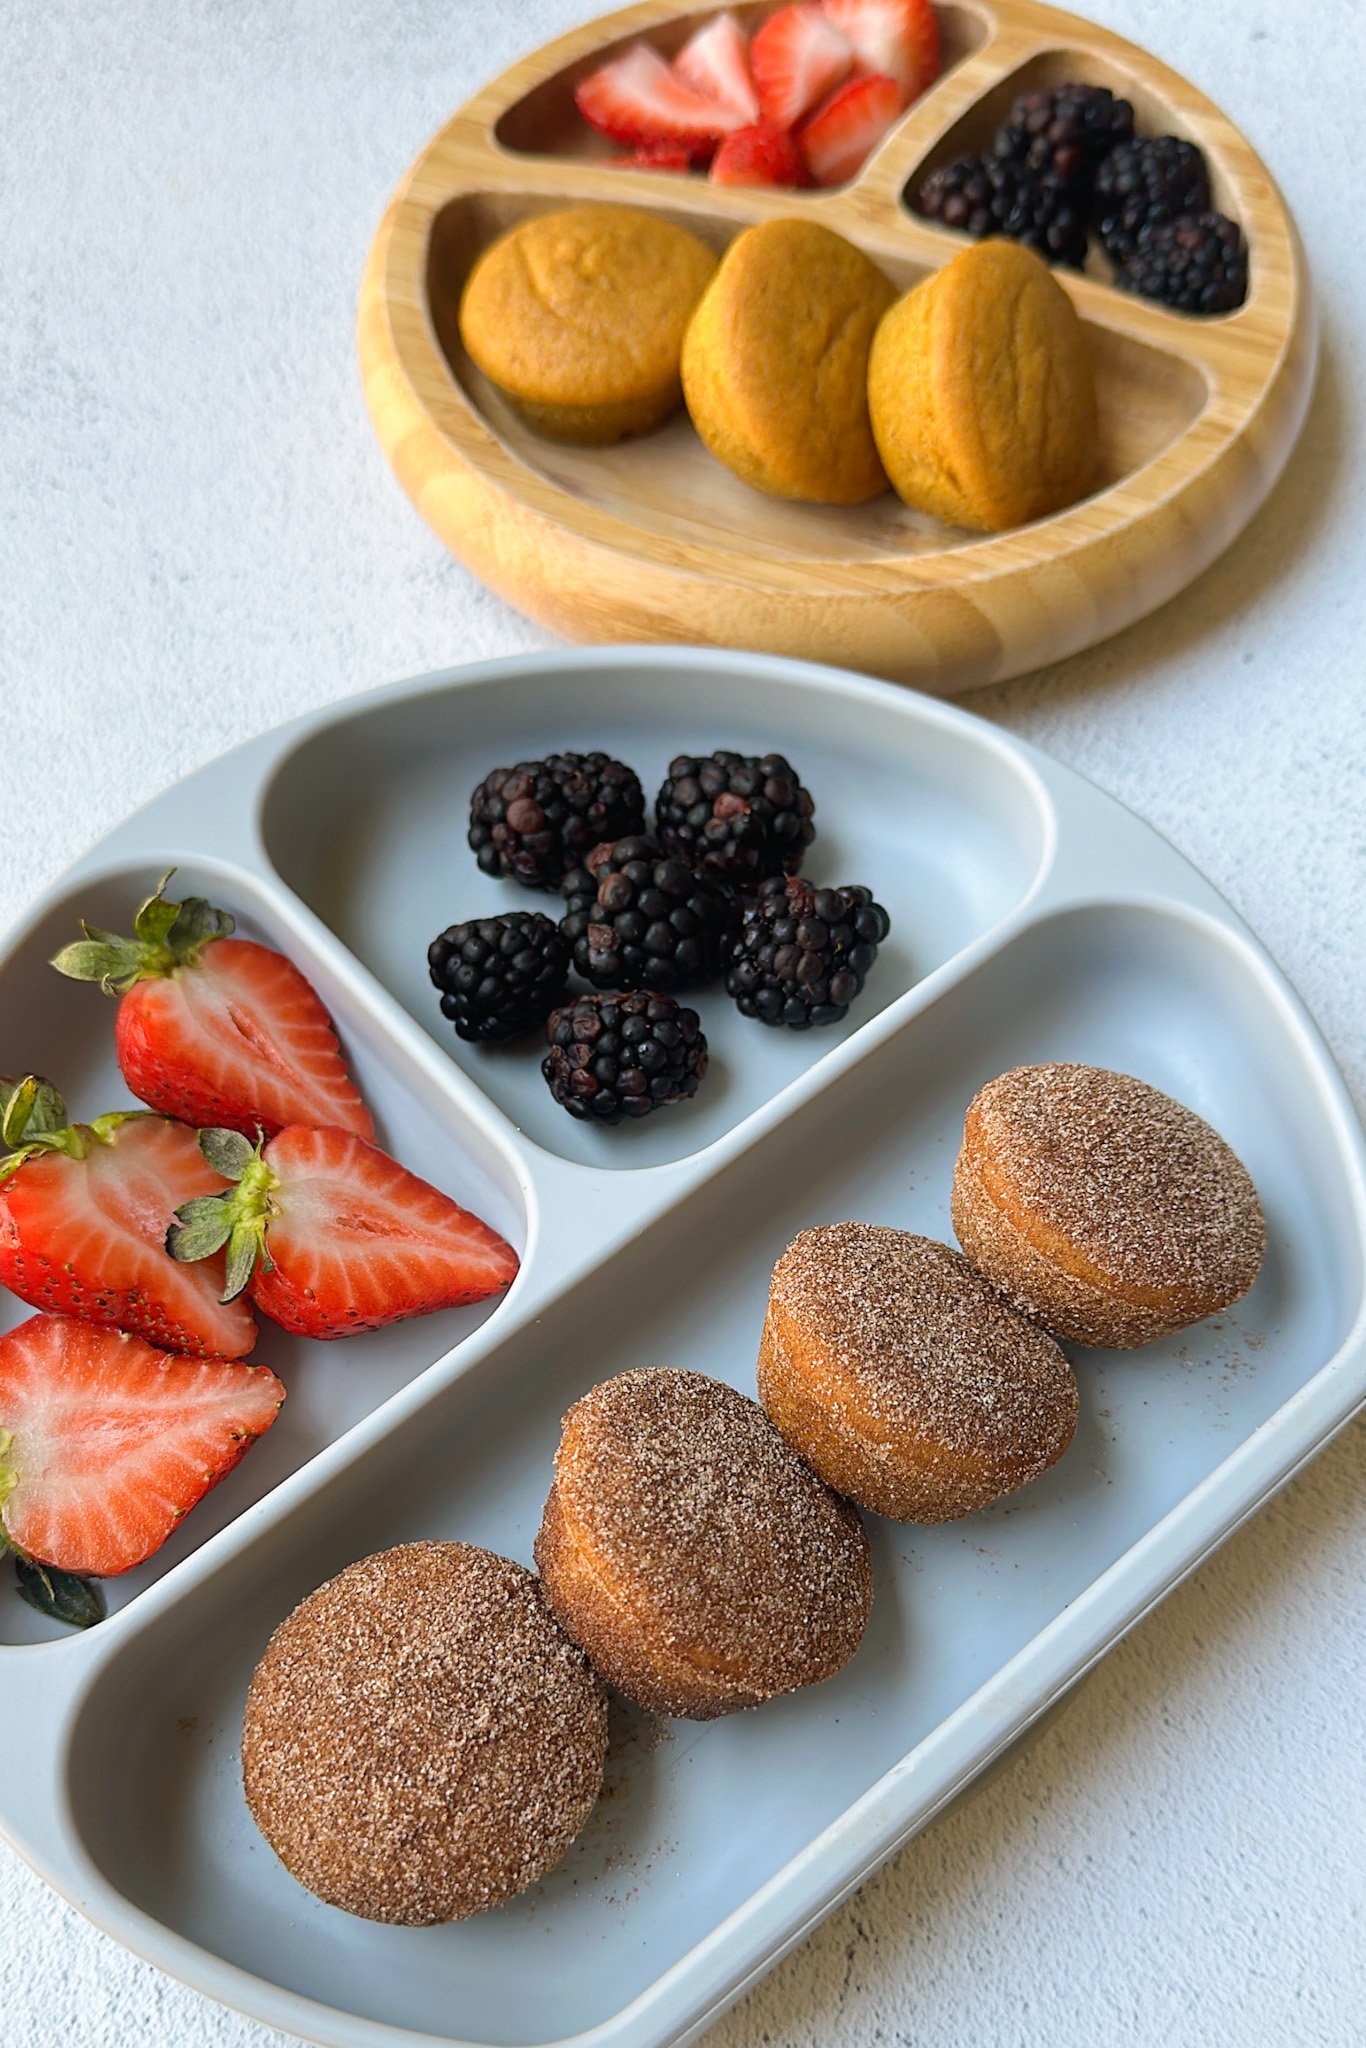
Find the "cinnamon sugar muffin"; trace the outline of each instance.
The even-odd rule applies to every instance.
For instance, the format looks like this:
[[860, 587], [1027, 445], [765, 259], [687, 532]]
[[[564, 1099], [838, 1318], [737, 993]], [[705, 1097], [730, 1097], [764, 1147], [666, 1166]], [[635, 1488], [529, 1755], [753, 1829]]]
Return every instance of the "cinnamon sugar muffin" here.
[[873, 1588], [867, 1539], [857, 1512], [822, 1484], [772, 1427], [757, 1405], [730, 1387], [695, 1372], [661, 1368], [627, 1371], [594, 1388], [568, 1411], [535, 1552], [549, 1600], [564, 1627], [609, 1681], [638, 1703], [660, 1714], [708, 1720], [833, 1676], [854, 1653], [865, 1631]]
[[578, 1834], [599, 1796], [606, 1748], [606, 1697], [586, 1660], [555, 1623], [533, 1574], [507, 1559], [461, 1543], [419, 1542], [393, 1548], [355, 1563], [305, 1599], [275, 1631], [253, 1676], [245, 1712], [241, 1758], [247, 1803], [261, 1831], [293, 1877], [327, 1903], [372, 1920], [414, 1926], [457, 1920], [502, 1904], [552, 1869]]
[[1137, 1078], [1081, 1064], [1055, 1063], [1016, 1068], [983, 1087], [969, 1107], [951, 1198], [955, 1232], [969, 1258], [1027, 1312], [1062, 1339], [1123, 1350], [1156, 1340], [1233, 1304], [1253, 1286], [1264, 1255], [1265, 1229], [1261, 1206], [1248, 1172], [1222, 1138], [1196, 1113]]
[[1056, 1342], [1020, 1315], [962, 1256], [943, 1244], [888, 1226], [848, 1221], [802, 1231], [774, 1269], [758, 1364], [759, 1397], [774, 1424], [828, 1484], [862, 1506], [897, 1520], [936, 1523], [974, 1513], [1041, 1474], [1063, 1454], [1075, 1433], [1079, 1394], [1069, 1364]]

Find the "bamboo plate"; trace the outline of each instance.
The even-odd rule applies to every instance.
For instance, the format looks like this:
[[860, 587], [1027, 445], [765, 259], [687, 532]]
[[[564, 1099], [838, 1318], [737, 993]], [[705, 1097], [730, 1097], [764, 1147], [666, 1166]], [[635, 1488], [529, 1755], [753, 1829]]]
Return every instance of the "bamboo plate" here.
[[[381, 445], [410, 498], [443, 542], [493, 589], [536, 619], [576, 639], [694, 641], [821, 657], [953, 694], [1074, 654], [1166, 602], [1239, 534], [1276, 481], [1304, 420], [1316, 356], [1315, 323], [1299, 240], [1269, 173], [1240, 133], [1187, 81], [1122, 38], [1033, 0], [971, 0], [939, 9], [945, 70], [846, 186], [824, 193], [714, 187], [706, 178], [613, 167], [573, 105], [573, 84], [614, 50], [644, 35], [668, 56], [710, 9], [681, 13], [673, 0], [648, 0], [583, 26], [515, 65], [468, 103], [422, 152], [391, 204], [371, 250], [360, 301], [359, 344], [367, 402]], [[720, 249], [743, 226], [778, 215], [808, 214], [855, 240], [904, 288], [947, 261], [967, 238], [915, 217], [903, 196], [927, 168], [987, 139], [1014, 93], [1074, 76], [1109, 85], [1133, 102], [1142, 132], [1189, 134], [1209, 157], [1217, 206], [1242, 222], [1250, 245], [1251, 287], [1246, 305], [1226, 317], [1192, 318], [1124, 294], [1096, 275], [1056, 272], [1089, 328], [1099, 376], [1103, 485], [1068, 512], [999, 537], [978, 538], [911, 511], [890, 493], [862, 508], [814, 508], [767, 499], [747, 489], [707, 455], [684, 416], [651, 437], [602, 451], [541, 441], [511, 413], [461, 349], [458, 301], [473, 260], [500, 231], [525, 216], [570, 202], [613, 200], [644, 206], [694, 229]], [[772, 10], [760, 4], [735, 10], [749, 22]]]

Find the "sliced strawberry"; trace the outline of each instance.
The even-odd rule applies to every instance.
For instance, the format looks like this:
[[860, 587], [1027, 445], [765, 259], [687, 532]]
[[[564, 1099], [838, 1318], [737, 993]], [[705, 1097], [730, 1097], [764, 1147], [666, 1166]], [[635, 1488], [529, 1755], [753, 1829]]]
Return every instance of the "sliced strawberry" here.
[[759, 119], [759, 104], [750, 67], [748, 42], [734, 15], [723, 11], [699, 27], [673, 61], [674, 74], [692, 91], [738, 113], [746, 124], [753, 124]]
[[199, 1127], [228, 1126], [253, 1137], [293, 1122], [325, 1123], [373, 1136], [373, 1121], [348, 1074], [327, 1011], [306, 977], [284, 956], [253, 941], [232, 938], [234, 918], [197, 897], [170, 904], [163, 895], [168, 876], [136, 914], [132, 940], [84, 925], [85, 939], [62, 950], [51, 964], [73, 979], [92, 981], [120, 999], [115, 1042], [121, 1070], [131, 1091], [150, 1107]]
[[681, 143], [663, 142], [641, 146], [631, 152], [608, 159], [609, 163], [618, 166], [687, 173], [692, 167], [692, 157], [689, 148]]
[[712, 163], [709, 177], [719, 185], [805, 187], [810, 181], [802, 155], [790, 133], [766, 123], [759, 123], [734, 133], [723, 141]]
[[678, 141], [697, 146], [714, 143], [723, 135], [744, 124], [744, 115], [690, 89], [651, 46], [640, 42], [580, 81], [574, 92], [579, 111], [592, 126], [618, 142], [632, 146], [663, 141]]
[[244, 1302], [223, 1304], [224, 1264], [221, 1257], [204, 1267], [182, 1267], [165, 1252], [165, 1237], [177, 1209], [189, 1200], [222, 1192], [224, 1180], [207, 1166], [193, 1130], [144, 1112], [113, 1113], [87, 1125], [68, 1125], [60, 1095], [32, 1075], [21, 1082], [0, 1082], [0, 1132], [10, 1151], [0, 1162], [0, 1281], [31, 1306], [131, 1331], [166, 1350], [197, 1356], [240, 1357], [252, 1350], [257, 1330]]
[[778, 128], [790, 129], [850, 72], [855, 62], [855, 49], [813, 0], [813, 4], [787, 5], [770, 17], [755, 34], [750, 51], [750, 61], [764, 119]]
[[110, 1577], [128, 1571], [155, 1552], [202, 1497], [234, 1468], [254, 1441], [270, 1428], [286, 1395], [282, 1385], [266, 1367], [170, 1356], [138, 1338], [63, 1317], [38, 1315], [0, 1339], [0, 1525], [11, 1546], [25, 1556], [64, 1572]]
[[853, 177], [902, 112], [900, 88], [893, 78], [875, 75], [854, 77], [838, 88], [800, 131], [798, 140], [812, 177], [819, 186], [836, 186]]
[[292, 1126], [256, 1149], [232, 1131], [204, 1132], [199, 1140], [210, 1165], [238, 1184], [226, 1195], [185, 1204], [167, 1242], [175, 1258], [192, 1261], [227, 1246], [229, 1290], [249, 1288], [258, 1309], [295, 1334], [329, 1340], [485, 1298], [508, 1288], [518, 1269], [518, 1255], [492, 1228], [376, 1148], [347, 1131]]
[[893, 77], [899, 87], [903, 108], [920, 95], [940, 73], [941, 57], [938, 23], [930, 0], [820, 0], [825, 15], [855, 49], [860, 72]]

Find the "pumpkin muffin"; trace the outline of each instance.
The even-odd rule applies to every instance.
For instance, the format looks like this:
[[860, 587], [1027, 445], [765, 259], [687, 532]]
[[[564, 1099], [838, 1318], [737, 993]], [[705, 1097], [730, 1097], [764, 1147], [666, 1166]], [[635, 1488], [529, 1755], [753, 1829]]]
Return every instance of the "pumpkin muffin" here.
[[906, 503], [956, 525], [982, 531], [1002, 531], [1061, 510], [1084, 494], [1093, 482], [1097, 458], [1096, 401], [1088, 342], [1070, 299], [1038, 255], [1011, 240], [987, 240], [966, 250], [899, 300], [884, 317], [874, 338], [869, 361], [869, 406], [877, 448], [894, 487]]
[[813, 222], [779, 218], [744, 231], [731, 243], [690, 324], [683, 347], [683, 389], [692, 420], [709, 451], [751, 487], [780, 498], [849, 506], [874, 498], [886, 488], [887, 479], [874, 444], [867, 404], [867, 355], [877, 323], [894, 299], [894, 289], [870, 260], [841, 236]]
[[692, 233], [626, 206], [586, 205], [527, 219], [501, 236], [478, 261], [465, 286], [459, 313], [461, 339], [474, 362], [532, 428], [546, 437], [586, 445], [604, 445], [657, 428], [676, 410], [681, 400], [679, 365], [684, 330], [717, 263], [713, 252]]

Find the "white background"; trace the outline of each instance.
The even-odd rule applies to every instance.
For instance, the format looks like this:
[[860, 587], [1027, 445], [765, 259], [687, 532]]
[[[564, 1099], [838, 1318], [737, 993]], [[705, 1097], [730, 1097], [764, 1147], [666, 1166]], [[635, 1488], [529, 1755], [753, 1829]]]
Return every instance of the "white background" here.
[[[96, 835], [166, 783], [253, 731], [386, 678], [547, 643], [447, 559], [390, 478], [367, 426], [354, 358], [352, 318], [364, 252], [391, 187], [430, 131], [489, 74], [580, 16], [587, 0], [105, 0], [0, 0], [0, 905], [5, 921]], [[1359, 2044], [1366, 2028], [1365, 1433], [1347, 1436], [1107, 1661], [1028, 1752], [899, 1857], [713, 2033], [712, 2048], [1120, 2044]], [[1305, 437], [1281, 487], [1237, 548], [1164, 612], [1066, 666], [980, 695], [975, 708], [1081, 769], [1170, 834], [1259, 930], [1310, 1002], [1361, 1100], [1366, 1086], [1366, 486], [1363, 482], [1366, 284], [1365, 40], [1354, 0], [1092, 0], [1093, 13], [1159, 52], [1217, 98], [1271, 164], [1301, 225], [1324, 313], [1323, 369]], [[209, 2006], [90, 1930], [0, 1846], [0, 2030], [7, 2048], [274, 2048], [284, 2038]]]

